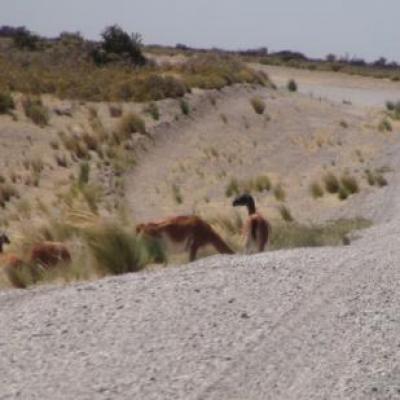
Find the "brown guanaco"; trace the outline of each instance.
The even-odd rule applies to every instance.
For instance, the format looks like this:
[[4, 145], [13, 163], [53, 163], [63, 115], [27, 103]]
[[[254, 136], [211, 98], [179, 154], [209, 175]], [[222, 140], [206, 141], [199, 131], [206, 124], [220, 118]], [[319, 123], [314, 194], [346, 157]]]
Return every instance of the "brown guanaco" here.
[[[61, 262], [67, 263], [71, 261], [71, 256], [67, 248], [63, 243], [55, 242], [42, 242], [34, 245], [30, 252], [28, 263], [37, 266], [39, 265], [45, 268], [49, 268]], [[2, 233], [0, 236], [0, 265], [11, 268], [19, 267], [24, 263], [22, 259], [14, 254], [10, 253], [3, 254], [3, 248], [4, 244], [10, 244], [10, 240], [6, 233]]]
[[23, 263], [22, 259], [17, 256], [17, 255], [10, 253], [4, 253], [4, 249], [3, 248], [5, 244], [9, 244], [11, 243], [9, 238], [7, 234], [3, 232], [0, 235], [0, 266], [6, 268], [15, 268], [21, 266]]
[[137, 234], [141, 234], [148, 237], [160, 240], [165, 245], [169, 247], [183, 246], [184, 251], [189, 251], [189, 257], [190, 261], [195, 261], [198, 249], [207, 245], [212, 245], [219, 253], [226, 254], [231, 254], [235, 253], [231, 249], [217, 233], [213, 229], [209, 224], [197, 216], [191, 215], [188, 216], [181, 216], [171, 217], [158, 222], [153, 222], [137, 225], [136, 230]]
[[235, 198], [232, 204], [234, 207], [239, 206], [246, 206], [248, 211], [249, 216], [245, 222], [243, 232], [245, 239], [245, 252], [248, 254], [259, 252], [263, 252], [268, 242], [270, 230], [270, 225], [266, 219], [256, 210], [254, 198], [248, 194], [244, 194]]
[[71, 256], [69, 251], [64, 244], [59, 242], [54, 242], [46, 241], [37, 244], [32, 247], [30, 255], [30, 262], [34, 265], [39, 265], [44, 268], [49, 268], [56, 265], [61, 262], [66, 263], [71, 263]]

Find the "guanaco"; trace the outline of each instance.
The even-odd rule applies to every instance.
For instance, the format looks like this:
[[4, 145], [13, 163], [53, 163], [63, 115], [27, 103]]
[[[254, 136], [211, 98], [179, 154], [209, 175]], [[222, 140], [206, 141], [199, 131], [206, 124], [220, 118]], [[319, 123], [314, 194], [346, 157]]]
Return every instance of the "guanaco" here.
[[30, 255], [30, 262], [34, 265], [39, 265], [45, 268], [49, 268], [56, 265], [61, 262], [67, 263], [71, 263], [71, 256], [69, 251], [64, 244], [59, 242], [54, 242], [46, 241], [37, 244], [32, 247]]
[[211, 244], [219, 253], [226, 254], [235, 254], [224, 241], [213, 229], [209, 224], [197, 216], [191, 215], [189, 216], [181, 216], [171, 217], [158, 222], [152, 222], [145, 224], [141, 224], [136, 227], [137, 234], [141, 234], [148, 237], [160, 240], [164, 245], [176, 247], [178, 245], [183, 246], [184, 250], [189, 252], [189, 260], [194, 262], [199, 248]]
[[2, 232], [1, 231], [0, 238], [0, 253], [3, 253], [4, 249], [3, 248], [5, 244], [10, 244], [10, 240], [6, 233]]
[[[36, 266], [40, 265], [41, 267], [48, 268], [56, 265], [61, 262], [67, 263], [71, 261], [71, 256], [67, 248], [63, 243], [55, 242], [42, 242], [34, 245], [30, 252], [29, 259], [29, 263]], [[24, 263], [21, 258], [11, 253], [3, 254], [3, 248], [4, 244], [11, 244], [10, 240], [6, 233], [2, 233], [0, 236], [0, 265], [6, 266], [12, 268], [21, 266]]]
[[248, 211], [249, 216], [245, 222], [243, 232], [245, 239], [245, 252], [249, 254], [257, 252], [263, 252], [268, 242], [270, 230], [270, 223], [256, 210], [254, 198], [248, 194], [244, 194], [235, 198], [232, 204], [234, 207], [239, 206], [246, 206]]
[[3, 248], [5, 244], [10, 244], [11, 242], [7, 234], [3, 232], [0, 235], [0, 266], [6, 268], [15, 268], [21, 266], [23, 263], [22, 259], [17, 256], [17, 255], [10, 253], [4, 253], [4, 248]]

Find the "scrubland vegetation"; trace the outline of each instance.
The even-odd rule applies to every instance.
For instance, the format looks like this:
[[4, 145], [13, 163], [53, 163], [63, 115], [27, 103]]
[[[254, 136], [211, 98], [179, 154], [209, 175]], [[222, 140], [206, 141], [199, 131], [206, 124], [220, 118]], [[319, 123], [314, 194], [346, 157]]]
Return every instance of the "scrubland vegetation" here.
[[308, 58], [302, 53], [290, 51], [279, 51], [271, 54], [257, 54], [257, 51], [253, 54], [242, 54], [246, 58], [257, 59], [261, 64], [268, 65], [286, 66], [294, 68], [322, 71], [343, 72], [347, 74], [390, 79], [393, 81], [400, 81], [400, 66], [395, 62], [390, 62], [384, 58], [380, 58], [373, 62], [369, 63], [362, 59], [358, 58], [339, 57], [332, 54], [328, 54], [325, 59], [312, 59]]
[[[237, 83], [251, 83], [265, 85], [269, 84], [268, 77], [247, 67], [236, 58], [222, 55], [199, 55], [180, 65], [166, 65], [159, 66], [143, 57], [140, 35], [129, 35], [117, 26], [110, 26], [103, 31], [101, 43], [88, 42], [78, 34], [63, 33], [56, 41], [36, 38], [34, 46], [25, 46], [10, 40], [4, 42], [0, 58], [0, 68], [3, 72], [0, 76], [0, 93], [19, 92], [30, 95], [52, 94], [62, 99], [73, 99], [89, 101], [137, 101], [141, 102], [169, 98], [181, 98], [193, 88], [217, 89]], [[33, 35], [26, 31], [25, 36]]]
[[[296, 222], [289, 209], [285, 206], [280, 206], [281, 220], [271, 221], [272, 227], [270, 241], [268, 248], [272, 250], [301, 247], [338, 246], [350, 243], [349, 234], [357, 230], [366, 228], [370, 226], [371, 222], [362, 218], [348, 219], [341, 219], [334, 221], [328, 221], [327, 223], [318, 225], [309, 224], [309, 225]], [[244, 222], [239, 213], [234, 213], [230, 215], [214, 217], [209, 219], [210, 223], [214, 226], [234, 249], [239, 252], [243, 251], [243, 243], [242, 230]]]
[[[25, 262], [21, 268], [3, 270], [13, 286], [23, 288], [33, 284], [52, 282], [66, 282], [138, 271], [155, 262], [166, 262], [166, 256], [161, 245], [136, 236], [134, 222], [127, 217], [123, 204], [125, 189], [124, 173], [137, 163], [137, 151], [145, 152], [147, 144], [152, 143], [151, 128], [167, 112], [159, 100], [174, 97], [175, 117], [180, 120], [190, 121], [196, 117], [195, 103], [188, 94], [194, 89], [220, 89], [238, 83], [249, 84], [246, 90], [258, 85], [275, 88], [264, 73], [255, 71], [241, 62], [239, 57], [221, 52], [195, 54], [180, 63], [158, 65], [144, 56], [140, 35], [129, 35], [115, 25], [104, 30], [101, 43], [93, 43], [74, 33], [64, 33], [54, 40], [43, 39], [23, 28], [0, 42], [0, 114], [9, 114], [16, 120], [21, 117], [44, 129], [36, 131], [53, 135], [47, 143], [52, 162], [26, 155], [21, 163], [23, 171], [9, 169], [0, 175], [0, 204], [7, 212], [0, 222], [3, 227], [11, 226], [24, 234], [15, 238], [11, 247]], [[224, 169], [218, 172], [218, 179], [224, 179], [222, 194], [229, 198], [244, 192], [270, 197], [276, 206], [278, 220], [272, 221], [271, 249], [305, 246], [341, 245], [350, 231], [368, 226], [369, 222], [362, 220], [335, 221], [322, 226], [304, 225], [296, 221], [296, 210], [292, 211], [286, 203], [291, 189], [286, 181], [264, 173], [245, 179], [237, 179]], [[38, 268], [26, 261], [31, 245], [44, 240], [63, 241], [71, 250], [73, 263], [49, 269]], [[361, 190], [357, 178], [346, 173], [338, 177], [333, 173], [328, 173], [308, 188], [315, 199], [325, 196], [325, 192], [337, 195], [342, 200]], [[40, 196], [27, 200], [20, 195], [28, 187], [39, 189], [46, 186], [46, 176], [55, 168], [64, 169], [62, 188], [54, 193], [56, 200], [50, 204], [40, 200]], [[242, 220], [237, 214], [209, 219], [238, 252], [244, 247], [240, 243]], [[244, 114], [241, 121], [250, 137], [255, 120], [267, 123], [265, 97], [246, 95], [246, 109], [253, 119]], [[189, 189], [177, 179], [167, 183], [168, 197], [176, 207], [188, 203]], [[74, 118], [76, 113], [85, 114], [85, 122], [77, 129], [67, 123], [60, 128], [54, 124], [55, 115]], [[370, 186], [385, 186], [387, 182], [381, 171], [366, 169], [364, 178]], [[69, 99], [75, 108], [67, 111], [51, 107], [49, 98]], [[203, 151], [207, 160], [216, 160], [226, 156], [212, 144]], [[232, 127], [236, 117], [218, 112], [217, 116], [220, 126]], [[386, 120], [398, 118], [398, 103], [388, 103]], [[206, 101], [216, 109], [221, 99], [214, 90]], [[287, 90], [297, 91], [297, 83], [293, 79], [287, 83]], [[120, 102], [145, 102], [134, 109]], [[111, 123], [104, 123], [104, 108]], [[204, 195], [204, 202], [209, 203], [212, 196]], [[257, 146], [256, 139], [248, 139], [252, 145]], [[349, 126], [341, 121], [343, 129]], [[181, 164], [181, 170], [189, 167]]]

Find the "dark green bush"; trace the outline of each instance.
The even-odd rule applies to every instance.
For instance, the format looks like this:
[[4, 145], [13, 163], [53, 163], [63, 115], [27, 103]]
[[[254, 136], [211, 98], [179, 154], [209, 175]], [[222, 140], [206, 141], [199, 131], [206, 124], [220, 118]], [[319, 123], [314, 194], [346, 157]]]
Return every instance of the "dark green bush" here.
[[40, 38], [24, 27], [21, 27], [16, 30], [15, 36], [14, 34], [13, 38], [14, 44], [18, 49], [35, 50], [39, 47], [38, 46]]
[[13, 99], [11, 95], [9, 93], [5, 92], [0, 92], [0, 114], [4, 114], [8, 113], [15, 108], [15, 104]]
[[37, 125], [41, 127], [47, 126], [49, 121], [49, 116], [47, 108], [44, 106], [40, 97], [34, 98], [30, 97], [26, 97], [22, 103], [24, 111], [26, 116], [30, 119]]
[[142, 48], [141, 37], [138, 33], [130, 35], [124, 31], [117, 25], [112, 25], [105, 29], [102, 34], [102, 42], [100, 48], [95, 50], [93, 53], [93, 58], [96, 64], [100, 65], [102, 64], [106, 64], [113, 61], [124, 60], [130, 61], [133, 65], [143, 66], [146, 62], [146, 60], [142, 53], [141, 46]]
[[287, 89], [292, 92], [296, 92], [298, 89], [298, 87], [296, 81], [292, 79], [290, 79], [287, 84]]

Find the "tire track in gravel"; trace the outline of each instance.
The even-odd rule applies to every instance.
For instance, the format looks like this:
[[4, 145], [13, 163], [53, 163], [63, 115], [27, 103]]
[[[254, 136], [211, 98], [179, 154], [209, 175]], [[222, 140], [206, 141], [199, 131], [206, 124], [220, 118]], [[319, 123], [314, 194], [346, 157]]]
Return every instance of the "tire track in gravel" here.
[[[214, 376], [212, 381], [189, 398], [194, 400], [217, 399], [242, 399], [250, 395], [240, 391], [242, 386], [238, 382], [252, 379], [256, 376], [260, 378], [259, 374], [262, 363], [268, 360], [268, 364], [264, 369], [263, 381], [254, 382], [253, 388], [258, 388], [261, 398], [253, 391], [249, 399], [300, 399], [323, 398], [320, 393], [313, 396], [310, 391], [311, 387], [316, 388], [321, 374], [340, 369], [347, 363], [350, 356], [349, 349], [361, 338], [353, 337], [342, 343], [342, 338], [338, 336], [322, 354], [314, 354], [312, 365], [307, 365], [307, 361], [311, 361], [314, 346], [318, 349], [318, 340], [322, 340], [320, 335], [334, 328], [333, 322], [341, 322], [322, 318], [325, 326], [320, 326], [321, 318], [318, 318], [319, 323], [318, 327], [313, 326], [313, 320], [322, 314], [331, 315], [340, 321], [340, 315], [336, 311], [347, 308], [344, 301], [351, 290], [352, 282], [362, 264], [369, 261], [376, 262], [376, 257], [372, 255], [367, 259], [359, 260], [355, 257], [349, 257], [334, 265], [333, 269], [319, 280], [310, 292], [308, 292], [289, 309], [281, 315], [273, 326], [259, 326], [257, 332], [249, 337], [235, 353], [232, 361]], [[370, 280], [370, 276], [364, 276], [356, 282], [359, 287]], [[328, 389], [325, 384], [320, 388], [328, 397], [330, 388], [336, 382], [332, 382]], [[279, 368], [280, 364], [286, 363], [291, 360], [289, 368]], [[260, 385], [271, 388], [268, 396], [265, 390], [260, 390]], [[308, 346], [309, 357], [304, 358], [304, 346]], [[351, 268], [344, 268], [349, 264]], [[350, 282], [350, 287], [345, 284]], [[296, 332], [295, 338], [292, 332]], [[302, 340], [307, 339], [310, 343]], [[253, 375], [255, 371], [259, 373]], [[249, 387], [248, 382], [245, 387]]]

